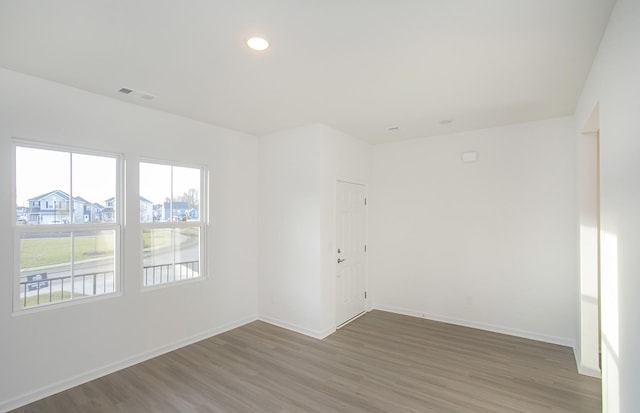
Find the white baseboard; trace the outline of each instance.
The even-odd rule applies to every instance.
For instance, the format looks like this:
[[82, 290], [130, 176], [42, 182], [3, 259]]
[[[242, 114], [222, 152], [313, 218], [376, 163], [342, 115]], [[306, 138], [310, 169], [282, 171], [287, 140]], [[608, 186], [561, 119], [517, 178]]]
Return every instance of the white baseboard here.
[[577, 362], [577, 366], [579, 374], [588, 376], [600, 379], [602, 378], [602, 375], [600, 370], [596, 370], [589, 367], [583, 366], [582, 364], [578, 363]]
[[574, 352], [575, 360], [577, 368], [579, 374], [588, 376], [596, 378], [602, 378], [601, 370], [588, 367], [581, 363], [581, 355], [577, 347], [575, 347]]
[[57, 382], [34, 390], [14, 398], [0, 402], [0, 412], [5, 412], [25, 405], [98, 378], [180, 348], [217, 335], [252, 322], [258, 320], [257, 314], [227, 323], [213, 329], [202, 332], [180, 340], [170, 344], [137, 354], [122, 360]]
[[573, 348], [574, 352], [575, 360], [577, 368], [579, 374], [588, 376], [596, 378], [602, 378], [602, 374], [600, 368], [594, 369], [595, 368], [585, 366], [581, 361], [582, 357], [578, 347], [577, 346]]
[[391, 306], [381, 305], [374, 305], [374, 309], [405, 315], [411, 316], [467, 327], [514, 336], [574, 348], [576, 341], [570, 338], [549, 336], [537, 333], [484, 323], [480, 323], [441, 315], [427, 313], [414, 310]]
[[[321, 340], [335, 332], [336, 328], [330, 328], [324, 331], [312, 330], [287, 322], [267, 316], [252, 315], [197, 334], [164, 346], [140, 353], [122, 360], [40, 388], [11, 399], [0, 402], [0, 411], [5, 412], [98, 378], [180, 348], [242, 326], [251, 322], [258, 320], [314, 338]], [[381, 305], [372, 305], [369, 310], [378, 310], [423, 318], [468, 327], [556, 344], [567, 346], [575, 349], [574, 342], [567, 338], [561, 338], [542, 335], [525, 331], [469, 321], [396, 307]], [[600, 372], [584, 367], [577, 363], [579, 373], [595, 377], [600, 377]]]
[[259, 320], [288, 330], [321, 340], [327, 337], [336, 331], [336, 328], [331, 328], [324, 331], [315, 330], [311, 330], [297, 325], [277, 319], [272, 317], [261, 315], [259, 318]]

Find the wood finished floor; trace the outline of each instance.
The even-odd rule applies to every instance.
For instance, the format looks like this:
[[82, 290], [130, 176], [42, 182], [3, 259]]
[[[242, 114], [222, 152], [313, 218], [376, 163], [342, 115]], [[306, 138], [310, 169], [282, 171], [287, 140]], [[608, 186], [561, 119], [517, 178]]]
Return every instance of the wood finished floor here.
[[255, 322], [98, 379], [15, 410], [19, 412], [280, 412], [493, 412], [563, 412], [584, 413], [601, 412], [600, 380], [577, 374], [572, 350], [565, 347], [379, 311], [373, 311], [354, 321], [321, 342], [262, 322]]

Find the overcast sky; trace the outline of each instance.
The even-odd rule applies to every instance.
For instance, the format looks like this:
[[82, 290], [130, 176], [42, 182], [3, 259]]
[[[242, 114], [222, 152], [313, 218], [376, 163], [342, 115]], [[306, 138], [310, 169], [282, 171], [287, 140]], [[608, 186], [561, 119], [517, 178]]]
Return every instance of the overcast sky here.
[[[71, 165], [69, 153], [30, 148], [16, 147], [16, 202], [18, 206], [25, 206], [28, 199], [56, 190], [60, 190], [70, 194], [71, 178]], [[95, 202], [104, 205], [105, 200], [115, 196], [116, 180], [116, 160], [111, 158], [79, 154], [73, 154], [73, 195], [81, 197], [91, 202]]]
[[[116, 159], [107, 157], [79, 154], [73, 154], [73, 162], [70, 162], [70, 153], [31, 148], [16, 147], [16, 205], [26, 207], [28, 199], [59, 189], [69, 195], [71, 183], [71, 167], [73, 167], [73, 197], [83, 197], [88, 201], [104, 205], [106, 200], [116, 195]], [[166, 198], [171, 196], [171, 166], [143, 163], [140, 169], [140, 181], [141, 195], [156, 204], [164, 202]], [[199, 170], [193, 168], [173, 167], [173, 194], [178, 197], [192, 188], [199, 189]]]

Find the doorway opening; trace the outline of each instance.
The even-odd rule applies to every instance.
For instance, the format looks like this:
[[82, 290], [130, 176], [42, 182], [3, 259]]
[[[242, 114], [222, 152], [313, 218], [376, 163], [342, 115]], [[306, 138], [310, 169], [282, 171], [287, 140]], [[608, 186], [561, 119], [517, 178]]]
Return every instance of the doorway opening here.
[[601, 229], [600, 220], [600, 149], [599, 110], [596, 106], [583, 130], [578, 142], [579, 164], [579, 207], [580, 229], [579, 241], [580, 255], [580, 338], [578, 368], [580, 373], [600, 378], [601, 370], [601, 300], [600, 259], [601, 255], [600, 240]]

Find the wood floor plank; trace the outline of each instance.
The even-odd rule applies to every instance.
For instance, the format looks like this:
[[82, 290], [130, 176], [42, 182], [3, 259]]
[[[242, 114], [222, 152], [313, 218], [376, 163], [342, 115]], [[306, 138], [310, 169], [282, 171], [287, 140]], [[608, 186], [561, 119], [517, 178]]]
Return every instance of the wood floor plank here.
[[380, 311], [373, 311], [355, 320], [324, 340], [317, 340], [261, 322], [255, 322], [136, 365], [15, 410], [16, 413], [39, 412], [277, 412], [450, 412], [461, 413], [530, 412], [596, 413], [601, 411], [600, 380], [578, 375], [571, 348]]

